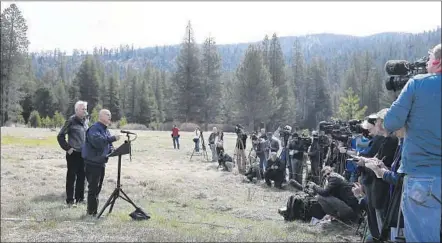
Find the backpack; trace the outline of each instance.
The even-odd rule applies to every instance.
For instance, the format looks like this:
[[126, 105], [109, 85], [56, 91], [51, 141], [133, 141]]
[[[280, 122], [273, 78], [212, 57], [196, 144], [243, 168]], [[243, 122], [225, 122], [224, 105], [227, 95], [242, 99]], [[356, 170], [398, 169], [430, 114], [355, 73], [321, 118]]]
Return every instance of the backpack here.
[[284, 215], [284, 220], [287, 221], [301, 220], [305, 222], [309, 222], [313, 216], [318, 219], [322, 219], [326, 215], [322, 208], [314, 197], [304, 194], [296, 194], [289, 197], [287, 204], [286, 211]]

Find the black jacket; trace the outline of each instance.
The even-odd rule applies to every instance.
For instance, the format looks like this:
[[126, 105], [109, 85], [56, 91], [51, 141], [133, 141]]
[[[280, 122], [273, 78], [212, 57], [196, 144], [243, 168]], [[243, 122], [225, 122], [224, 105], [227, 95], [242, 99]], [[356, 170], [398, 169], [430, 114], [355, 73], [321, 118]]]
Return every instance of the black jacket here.
[[[67, 119], [64, 125], [58, 133], [57, 140], [60, 146], [63, 150], [67, 151], [71, 148], [78, 152], [81, 152], [82, 147], [85, 141], [85, 135], [88, 128], [88, 124], [86, 123], [84, 119], [81, 119], [74, 115], [73, 115]], [[68, 135], [68, 141], [66, 141], [66, 135]]]
[[270, 159], [267, 161], [267, 165], [266, 170], [271, 170], [271, 168], [273, 165], [278, 167], [274, 170], [280, 171], [284, 171], [285, 167], [284, 166], [279, 158], [275, 158], [277, 159], [273, 161], [274, 160]]
[[313, 139], [313, 141], [310, 148], [310, 153], [309, 151], [308, 155], [310, 158], [311, 159], [318, 159], [319, 157], [320, 148], [319, 145], [319, 140], [317, 139]]
[[[237, 138], [237, 140], [236, 147], [240, 149], [246, 149], [246, 141], [248, 137], [245, 133], [243, 133], [239, 135], [238, 134], [239, 138]], [[240, 142], [241, 140], [242, 142], [242, 143]]]
[[[375, 174], [371, 169], [365, 168], [365, 172], [366, 176], [365, 185], [367, 190], [366, 193], [369, 194], [369, 202], [371, 206], [377, 209], [381, 209], [386, 208], [388, 201], [389, 184], [381, 178], [377, 178]], [[390, 168], [393, 162], [394, 158], [398, 145], [399, 140], [396, 137], [390, 136], [385, 138], [380, 148], [376, 158], [382, 160], [385, 165]]]
[[316, 185], [312, 188], [316, 193], [324, 197], [331, 196], [335, 197], [345, 202], [349, 206], [356, 212], [358, 209], [358, 200], [354, 195], [352, 191], [352, 184], [348, 182], [341, 176], [333, 172], [328, 179], [328, 183], [326, 187], [322, 188]]

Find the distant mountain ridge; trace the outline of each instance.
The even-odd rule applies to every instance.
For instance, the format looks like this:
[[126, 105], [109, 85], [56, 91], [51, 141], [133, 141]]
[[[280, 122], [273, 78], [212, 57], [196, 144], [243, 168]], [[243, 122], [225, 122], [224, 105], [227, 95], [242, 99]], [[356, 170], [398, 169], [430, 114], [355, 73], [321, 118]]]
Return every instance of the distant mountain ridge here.
[[[327, 33], [298, 36], [287, 36], [279, 37], [286, 64], [291, 65], [293, 43], [298, 39], [302, 47], [304, 56], [307, 63], [313, 57], [322, 57], [328, 64], [332, 61], [340, 63], [339, 68], [345, 68], [353, 54], [368, 51], [373, 55], [377, 66], [381, 67], [388, 59], [403, 59], [411, 61], [427, 54], [428, 49], [441, 41], [441, 27], [437, 29], [416, 34], [391, 32], [376, 34], [362, 37]], [[149, 63], [158, 69], [170, 72], [174, 70], [175, 59], [179, 53], [180, 45], [176, 45], [149, 47], [136, 49], [128, 45], [122, 46], [117, 49], [96, 48], [95, 53], [105, 64], [116, 63], [122, 71], [129, 66], [139, 69], [143, 68]], [[251, 44], [259, 44], [261, 41], [242, 43], [217, 45], [222, 61], [223, 71], [229, 72], [235, 70], [241, 61], [247, 48]], [[60, 64], [59, 57], [64, 55], [48, 52], [44, 54], [32, 53], [32, 62], [38, 76], [42, 76], [46, 70], [55, 68]], [[73, 54], [65, 57], [65, 71], [74, 72], [78, 69], [86, 53], [81, 54], [79, 50], [74, 50]]]

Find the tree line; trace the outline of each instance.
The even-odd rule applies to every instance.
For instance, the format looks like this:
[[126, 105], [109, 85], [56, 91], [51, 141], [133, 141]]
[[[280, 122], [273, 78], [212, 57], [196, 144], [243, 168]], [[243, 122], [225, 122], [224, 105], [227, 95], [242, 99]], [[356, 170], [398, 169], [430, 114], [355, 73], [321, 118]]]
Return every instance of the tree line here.
[[[358, 48], [342, 53], [349, 46], [344, 46], [340, 49], [326, 51], [322, 54], [300, 37], [292, 41], [289, 56], [285, 51], [287, 43], [275, 34], [264, 37], [262, 42], [249, 44], [238, 58], [238, 52], [232, 52], [230, 56], [239, 60], [235, 68], [226, 68], [225, 64], [229, 56], [224, 47], [216, 44], [215, 38], [209, 35], [202, 44], [196, 43], [191, 22], [187, 24], [181, 45], [171, 49], [178, 52], [171, 57], [170, 69], [162, 68], [157, 63], [165, 63], [167, 58], [158, 59], [160, 50], [157, 46], [151, 56], [129, 46], [122, 46], [119, 50], [96, 48], [91, 54], [76, 50], [70, 57], [58, 50], [44, 54], [28, 53], [27, 24], [22, 14], [14, 3], [1, 13], [1, 90], [2, 94], [1, 123], [14, 122], [26, 123], [32, 126], [49, 126], [42, 123], [56, 126], [62, 116], [64, 120], [73, 113], [73, 105], [78, 99], [87, 101], [89, 112], [93, 113], [103, 106], [112, 112], [113, 120], [141, 124], [154, 129], [171, 129], [161, 125], [170, 122], [201, 124], [206, 130], [209, 124], [244, 124], [250, 129], [255, 129], [263, 122], [270, 131], [283, 124], [288, 124], [303, 128], [314, 128], [318, 122], [333, 117], [343, 119], [360, 118], [392, 103], [394, 95], [386, 91], [382, 80], [386, 78], [381, 63], [394, 57], [396, 52], [391, 45], [396, 39], [378, 43], [378, 48], [363, 48], [355, 44]], [[440, 33], [440, 28], [436, 31], [412, 35], [408, 43], [424, 40], [427, 49], [440, 42], [440, 37], [435, 39], [435, 33]], [[416, 58], [420, 53], [407, 53], [406, 58]], [[36, 113], [44, 122], [36, 122]]]

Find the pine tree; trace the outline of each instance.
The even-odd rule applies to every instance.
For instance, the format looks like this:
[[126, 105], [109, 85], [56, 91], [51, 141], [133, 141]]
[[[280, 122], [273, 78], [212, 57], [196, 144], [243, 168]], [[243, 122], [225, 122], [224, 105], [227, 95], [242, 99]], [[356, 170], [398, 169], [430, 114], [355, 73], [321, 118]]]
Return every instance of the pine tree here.
[[309, 73], [308, 77], [309, 83], [308, 82], [309, 89], [307, 89], [307, 97], [309, 97], [308, 104], [308, 117], [307, 122], [304, 127], [312, 128], [316, 127], [317, 123], [323, 120], [327, 120], [332, 114], [330, 103], [330, 96], [326, 84], [325, 64], [321, 59], [315, 58], [309, 66], [308, 73]]
[[305, 64], [304, 62], [304, 58], [301, 45], [299, 39], [296, 39], [293, 46], [292, 77], [292, 85], [291, 85], [294, 96], [295, 102], [295, 118], [296, 124], [300, 125], [304, 124], [304, 122], [307, 118], [308, 114], [307, 105], [308, 104], [307, 99], [307, 90], [309, 86], [307, 85]]
[[195, 43], [193, 31], [190, 20], [186, 28], [186, 33], [178, 56], [176, 62], [177, 69], [174, 75], [173, 90], [173, 94], [175, 115], [179, 120], [187, 122], [193, 121], [198, 123], [201, 119], [201, 106], [204, 102], [204, 94], [202, 89], [201, 72], [198, 45]]
[[157, 108], [153, 91], [149, 86], [147, 80], [143, 80], [141, 84], [140, 92], [141, 90], [141, 92], [139, 96], [138, 101], [140, 109], [138, 110], [138, 114], [136, 119], [138, 123], [148, 126], [152, 121], [153, 123], [156, 119], [156, 114]]
[[351, 119], [363, 119], [364, 116], [367, 109], [367, 105], [361, 108], [359, 104], [360, 100], [358, 96], [354, 92], [352, 88], [350, 86], [345, 92], [345, 96], [341, 97], [341, 101], [339, 107], [339, 111], [338, 115], [341, 120], [347, 121]]
[[89, 111], [98, 104], [99, 98], [99, 83], [97, 71], [93, 58], [88, 55], [81, 65], [75, 79], [76, 79], [75, 83], [78, 84], [79, 90], [79, 99], [88, 102], [88, 107]]
[[1, 34], [0, 38], [1, 46], [1, 74], [0, 78], [1, 94], [1, 100], [0, 125], [2, 125], [9, 120], [15, 120], [18, 115], [23, 111], [19, 103], [23, 95], [19, 90], [22, 84], [23, 70], [26, 70], [26, 61], [25, 57], [28, 48], [29, 42], [27, 38], [27, 32], [28, 28], [25, 20], [21, 12], [18, 8], [16, 4], [13, 3], [1, 13], [0, 29]]
[[205, 130], [208, 130], [208, 122], [214, 122], [216, 117], [220, 111], [221, 87], [221, 61], [220, 56], [216, 47], [216, 43], [213, 37], [208, 37], [205, 41], [203, 47], [203, 55], [201, 65], [202, 72], [204, 100], [206, 100], [202, 103], [203, 119], [205, 126]]
[[261, 122], [265, 122], [270, 116], [275, 107], [274, 97], [276, 96], [271, 84], [270, 75], [264, 63], [261, 49], [254, 45], [250, 45], [245, 54], [244, 59], [238, 68], [236, 74], [238, 81], [237, 80], [235, 91], [237, 104], [235, 108], [237, 109], [237, 117], [251, 128], [253, 128]]
[[280, 43], [278, 37], [273, 33], [272, 39], [270, 45], [268, 56], [268, 66], [273, 88], [276, 92], [276, 97], [278, 98], [276, 101], [280, 108], [274, 111], [272, 115], [271, 122], [273, 124], [273, 128], [276, 128], [275, 124], [281, 125], [282, 124], [288, 124], [290, 115], [289, 106], [288, 94], [287, 77], [285, 71], [285, 62]]
[[104, 106], [110, 111], [112, 115], [112, 119], [116, 121], [120, 120], [121, 116], [121, 114], [119, 98], [118, 89], [119, 91], [118, 82], [114, 76], [110, 76], [109, 79], [109, 85], [107, 91], [107, 98], [108, 96], [107, 102]]

